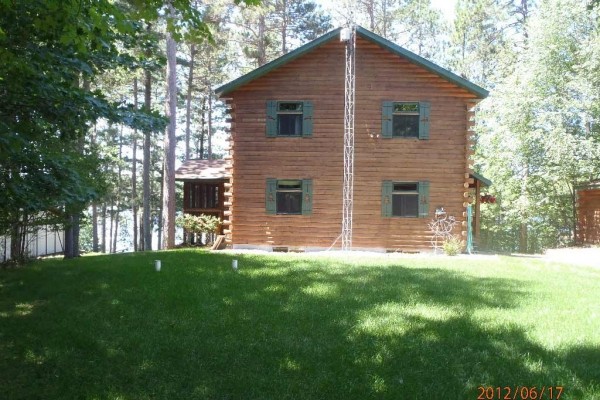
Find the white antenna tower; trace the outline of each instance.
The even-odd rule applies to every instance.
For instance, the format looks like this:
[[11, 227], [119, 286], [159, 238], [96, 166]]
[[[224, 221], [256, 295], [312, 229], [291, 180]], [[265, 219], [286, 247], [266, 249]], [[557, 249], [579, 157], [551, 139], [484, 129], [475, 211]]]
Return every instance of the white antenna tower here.
[[352, 11], [351, 10], [347, 26], [340, 31], [340, 40], [345, 42], [345, 102], [344, 125], [344, 167], [343, 190], [343, 205], [342, 228], [342, 250], [345, 251], [351, 250], [352, 246], [353, 197], [354, 169], [354, 126], [355, 104], [355, 28]]

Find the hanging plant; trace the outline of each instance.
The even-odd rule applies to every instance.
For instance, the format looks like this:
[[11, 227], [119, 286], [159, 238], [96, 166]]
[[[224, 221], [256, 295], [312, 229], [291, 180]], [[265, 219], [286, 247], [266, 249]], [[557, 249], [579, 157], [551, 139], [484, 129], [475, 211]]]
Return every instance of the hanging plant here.
[[495, 204], [496, 202], [496, 197], [492, 195], [487, 194], [480, 196], [480, 202], [483, 204]]

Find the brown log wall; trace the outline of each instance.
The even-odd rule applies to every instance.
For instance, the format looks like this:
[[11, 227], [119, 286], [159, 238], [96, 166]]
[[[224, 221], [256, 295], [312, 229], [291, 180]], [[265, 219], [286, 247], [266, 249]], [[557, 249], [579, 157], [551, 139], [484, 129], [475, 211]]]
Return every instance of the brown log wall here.
[[578, 221], [577, 234], [577, 240], [579, 244], [588, 244], [586, 245], [600, 244], [600, 188], [584, 189], [578, 191], [577, 214]]
[[[235, 245], [314, 247], [329, 247], [341, 233], [343, 164], [344, 102], [344, 43], [333, 41], [301, 57], [238, 89], [230, 95], [232, 135], [231, 157], [232, 163], [232, 183], [228, 205], [230, 206], [229, 239]], [[460, 222], [455, 234], [464, 234], [465, 209], [467, 198], [470, 146], [468, 138], [472, 115], [469, 111], [475, 103], [472, 94], [392, 54], [367, 40], [358, 38], [356, 57], [355, 169], [354, 192], [353, 248], [382, 248], [406, 251], [430, 249], [428, 226], [437, 206], [442, 206]], [[431, 105], [430, 140], [381, 138], [381, 106], [383, 101], [429, 101]], [[312, 138], [265, 138], [266, 100], [311, 100], [314, 106], [314, 131]], [[430, 181], [429, 218], [381, 218], [381, 186], [383, 180]], [[313, 214], [306, 216], [267, 215], [265, 211], [265, 178], [301, 178], [313, 180]]]

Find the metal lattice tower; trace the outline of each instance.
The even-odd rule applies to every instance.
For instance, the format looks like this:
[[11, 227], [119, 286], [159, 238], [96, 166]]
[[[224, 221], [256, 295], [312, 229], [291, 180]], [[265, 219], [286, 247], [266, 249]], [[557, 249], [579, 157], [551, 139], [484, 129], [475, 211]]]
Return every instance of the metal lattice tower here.
[[352, 248], [353, 195], [354, 173], [354, 126], [355, 104], [355, 25], [351, 22], [349, 27], [342, 30], [341, 36], [341, 40], [345, 40], [346, 44], [345, 49], [345, 102], [344, 125], [344, 165], [343, 188], [343, 205], [342, 228], [342, 250], [346, 251]]

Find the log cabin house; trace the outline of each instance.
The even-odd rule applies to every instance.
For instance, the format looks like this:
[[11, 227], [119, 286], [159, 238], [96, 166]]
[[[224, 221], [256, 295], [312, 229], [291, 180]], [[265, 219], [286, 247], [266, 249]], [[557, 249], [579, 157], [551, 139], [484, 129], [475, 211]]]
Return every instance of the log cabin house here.
[[[230, 179], [231, 175], [227, 168], [227, 162], [224, 160], [212, 160], [192, 159], [185, 162], [176, 172], [175, 180], [184, 182], [183, 191], [183, 205], [184, 213], [195, 215], [205, 214], [217, 217], [223, 222], [225, 215], [225, 185]], [[223, 224], [219, 229], [221, 234], [223, 233]]]
[[600, 245], [600, 180], [589, 183], [589, 184], [579, 187], [576, 191], [576, 204], [577, 220], [576, 243], [580, 245]]
[[[225, 185], [224, 220], [226, 241], [235, 248], [284, 249], [316, 250], [342, 247], [339, 240], [342, 224], [345, 43], [339, 40], [340, 29], [337, 29], [269, 63], [218, 88], [215, 93], [228, 105], [231, 141], [228, 169], [231, 178]], [[458, 221], [454, 234], [467, 237], [467, 206], [475, 197], [469, 188], [480, 189], [470, 161], [473, 143], [471, 137], [475, 105], [489, 94], [486, 90], [361, 27], [357, 27], [355, 54], [355, 121], [353, 231], [352, 249], [361, 249], [414, 252], [431, 250], [429, 223], [441, 208]]]

